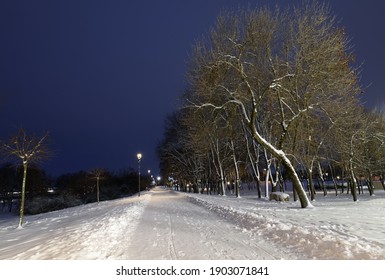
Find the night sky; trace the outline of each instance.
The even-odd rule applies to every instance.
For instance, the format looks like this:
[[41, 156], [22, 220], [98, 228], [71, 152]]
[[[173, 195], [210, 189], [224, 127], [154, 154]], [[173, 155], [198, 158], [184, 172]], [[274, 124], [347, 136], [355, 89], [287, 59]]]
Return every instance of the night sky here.
[[[246, 1], [214, 0], [174, 1], [86, 0], [23, 0], [0, 0], [0, 139], [6, 139], [21, 126], [30, 132], [38, 134], [49, 131], [51, 135], [50, 146], [55, 155], [42, 166], [52, 175], [101, 167], [116, 171], [130, 167], [137, 168], [136, 153], [142, 152], [142, 170], [151, 169], [154, 175], [158, 175], [158, 163], [156, 155], [156, 145], [162, 139], [164, 118], [177, 107], [180, 94], [186, 87], [186, 68], [193, 43], [209, 31], [221, 9], [255, 6], [296, 3], [302, 1]], [[332, 1], [331, 8], [344, 26], [354, 48], [358, 64], [362, 64], [361, 83], [366, 92], [363, 99], [367, 107], [385, 106], [385, 30], [385, 2], [376, 0], [356, 1]]]

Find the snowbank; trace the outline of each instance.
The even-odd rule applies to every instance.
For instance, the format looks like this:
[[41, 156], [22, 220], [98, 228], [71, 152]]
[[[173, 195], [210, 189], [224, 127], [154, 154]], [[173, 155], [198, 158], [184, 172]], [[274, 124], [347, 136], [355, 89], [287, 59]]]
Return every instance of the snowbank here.
[[372, 197], [362, 195], [359, 202], [354, 203], [349, 195], [345, 195], [325, 197], [319, 195], [313, 203], [316, 208], [308, 209], [302, 209], [295, 203], [278, 203], [265, 200], [259, 200], [254, 196], [245, 196], [241, 199], [228, 196], [212, 196], [193, 194], [187, 194], [191, 201], [202, 206], [235, 223], [240, 227], [252, 234], [274, 243], [304, 259], [385, 259], [385, 193], [378, 190], [376, 196]]
[[0, 259], [84, 259], [122, 259], [131, 241], [131, 234], [135, 230], [150, 196], [144, 193], [141, 197], [132, 197], [89, 204], [32, 216], [26, 216], [24, 228], [18, 230], [18, 216], [0, 215]]

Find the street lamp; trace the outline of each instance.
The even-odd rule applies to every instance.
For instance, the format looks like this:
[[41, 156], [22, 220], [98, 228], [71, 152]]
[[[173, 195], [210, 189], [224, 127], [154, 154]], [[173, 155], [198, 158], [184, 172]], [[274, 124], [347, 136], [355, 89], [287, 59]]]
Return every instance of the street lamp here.
[[138, 191], [138, 196], [140, 196], [140, 161], [142, 157], [142, 154], [140, 153], [137, 154], [138, 164], [138, 180], [139, 178], [138, 183], [139, 181], [138, 185], [138, 189], [139, 193]]

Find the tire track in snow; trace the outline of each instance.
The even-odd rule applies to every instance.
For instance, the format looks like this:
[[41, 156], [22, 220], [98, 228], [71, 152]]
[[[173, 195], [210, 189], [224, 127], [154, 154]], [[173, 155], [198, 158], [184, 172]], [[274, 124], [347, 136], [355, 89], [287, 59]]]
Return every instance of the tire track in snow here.
[[175, 247], [173, 237], [174, 234], [172, 224], [171, 216], [168, 212], [169, 224], [169, 230], [170, 228], [169, 235], [169, 246], [168, 244], [170, 258], [173, 260], [177, 260], [178, 259], [177, 254], [175, 250]]

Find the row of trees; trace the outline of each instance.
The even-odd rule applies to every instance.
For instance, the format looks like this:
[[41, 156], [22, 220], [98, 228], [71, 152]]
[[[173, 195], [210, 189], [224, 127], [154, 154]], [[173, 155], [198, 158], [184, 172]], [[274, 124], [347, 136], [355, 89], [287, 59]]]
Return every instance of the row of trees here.
[[[383, 183], [385, 171], [385, 114], [379, 110], [370, 112], [364, 108], [360, 100], [361, 89], [359, 85], [358, 71], [353, 66], [355, 62], [344, 29], [338, 26], [328, 7], [315, 1], [282, 11], [278, 9], [272, 10], [266, 8], [225, 12], [219, 16], [209, 35], [195, 44], [188, 74], [190, 85], [183, 96], [182, 106], [166, 120], [164, 139], [158, 148], [162, 174], [177, 178], [182, 187], [192, 185], [197, 192], [199, 187], [225, 194], [226, 181], [230, 178], [234, 181], [235, 193], [239, 196], [240, 180], [253, 180], [258, 184], [261, 180], [271, 181], [274, 188], [288, 178], [292, 182], [295, 200], [299, 199], [303, 208], [310, 206], [315, 194], [314, 177], [324, 182], [327, 172], [334, 180], [338, 176], [347, 176], [353, 199], [357, 201], [357, 177], [364, 176], [369, 180], [369, 191], [373, 191], [372, 179], [374, 175], [380, 176]], [[309, 201], [299, 174], [306, 178], [310, 197]], [[261, 187], [257, 185], [258, 194], [261, 198]]]
[[[0, 167], [0, 204], [2, 212], [7, 206], [10, 213], [16, 200], [20, 209], [20, 216], [19, 227], [22, 227], [24, 219], [24, 213], [33, 214], [55, 210], [90, 202], [113, 199], [138, 192], [138, 173], [132, 169], [116, 173], [110, 172], [102, 168], [96, 168], [88, 172], [80, 171], [76, 173], [66, 174], [58, 177], [54, 179], [49, 176], [39, 167], [39, 163], [45, 160], [53, 154], [47, 145], [48, 132], [41, 136], [29, 134], [21, 127], [16, 134], [6, 141], [0, 141], [0, 161], [13, 160]], [[148, 176], [141, 176], [141, 187], [144, 189], [150, 186], [151, 180]]]
[[[101, 168], [97, 168], [88, 172], [82, 171], [75, 173], [65, 174], [58, 177], [55, 181], [55, 186], [57, 193], [64, 193], [69, 194], [80, 200], [84, 203], [95, 202], [106, 200], [115, 199], [127, 195], [138, 193], [138, 173], [132, 169], [120, 171], [121, 172], [111, 172]], [[148, 176], [141, 176], [141, 190], [144, 190], [150, 186], [151, 180]]]
[[[89, 171], [82, 171], [64, 174], [54, 178], [50, 176], [42, 169], [35, 165], [31, 165], [27, 171], [25, 193], [25, 206], [22, 213], [33, 214], [61, 209], [72, 206], [88, 203], [114, 199], [124, 196], [134, 194], [138, 192], [138, 173], [132, 169], [116, 172], [110, 172], [105, 169], [99, 168]], [[21, 185], [23, 181], [23, 168], [12, 163], [4, 163], [0, 168], [0, 212], [8, 211], [12, 213], [14, 206], [20, 207], [21, 203]], [[141, 176], [141, 189], [143, 190], [151, 185], [149, 176]], [[19, 202], [15, 205], [15, 201]]]

